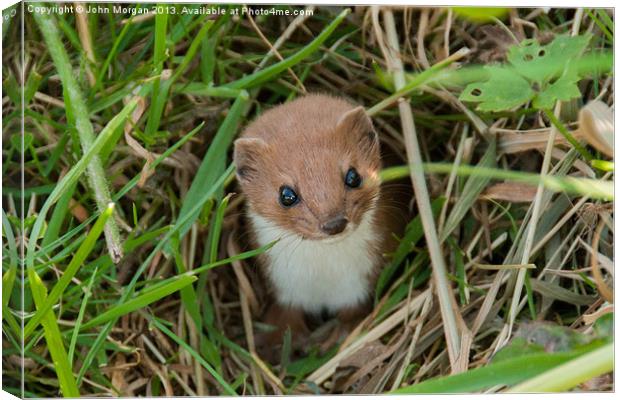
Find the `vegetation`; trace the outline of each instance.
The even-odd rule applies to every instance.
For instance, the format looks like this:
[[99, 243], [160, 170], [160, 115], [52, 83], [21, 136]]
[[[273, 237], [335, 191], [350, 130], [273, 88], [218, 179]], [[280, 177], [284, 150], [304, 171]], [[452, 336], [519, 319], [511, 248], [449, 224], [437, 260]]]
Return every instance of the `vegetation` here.
[[[613, 246], [613, 138], [612, 11], [600, 9], [508, 9], [275, 6], [264, 10], [236, 5], [204, 6], [185, 4], [130, 4], [98, 4], [100, 12], [37, 13], [26, 9], [24, 22], [10, 9], [3, 11], [2, 269], [3, 390], [28, 397], [368, 393], [407, 393], [612, 390]], [[292, 352], [290, 335], [285, 335], [280, 362], [271, 364], [257, 356], [253, 334], [268, 329], [260, 320], [268, 296], [251, 259], [269, 248], [249, 249], [240, 220], [245, 199], [237, 192], [230, 147], [243, 125], [267, 108], [315, 90], [337, 94], [365, 106], [375, 122], [386, 157], [382, 180], [412, 183], [416, 197], [408, 199], [413, 217], [378, 280], [373, 311], [343, 341], [330, 335], [337, 321], [331, 319], [312, 333], [307, 353]], [[21, 25], [25, 31], [22, 63]]]

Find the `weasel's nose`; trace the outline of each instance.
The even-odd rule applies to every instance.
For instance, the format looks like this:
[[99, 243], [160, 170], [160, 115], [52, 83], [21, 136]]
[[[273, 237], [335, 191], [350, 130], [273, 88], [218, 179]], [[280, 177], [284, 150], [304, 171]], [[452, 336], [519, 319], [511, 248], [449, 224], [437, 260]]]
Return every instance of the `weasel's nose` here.
[[341, 233], [346, 228], [348, 221], [346, 218], [341, 217], [337, 217], [330, 220], [321, 226], [321, 229], [326, 233], [330, 235], [335, 235]]

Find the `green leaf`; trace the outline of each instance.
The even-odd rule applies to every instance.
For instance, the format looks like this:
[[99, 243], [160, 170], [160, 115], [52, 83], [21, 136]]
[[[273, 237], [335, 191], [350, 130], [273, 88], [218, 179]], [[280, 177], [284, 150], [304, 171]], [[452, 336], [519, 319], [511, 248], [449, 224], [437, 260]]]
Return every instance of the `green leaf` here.
[[529, 82], [522, 77], [515, 71], [509, 68], [492, 66], [484, 67], [490, 77], [488, 81], [472, 83], [467, 86], [460, 96], [460, 100], [479, 103], [476, 110], [489, 112], [509, 110], [522, 105], [531, 99], [535, 93], [531, 88]]
[[556, 101], [567, 101], [575, 98], [579, 98], [581, 95], [580, 91], [577, 85], [579, 78], [576, 74], [566, 74], [548, 86], [535, 97], [532, 104], [535, 108], [542, 109], [552, 109]]
[[541, 83], [546, 81], [558, 74], [558, 65], [563, 67], [573, 59], [578, 57], [585, 49], [592, 35], [585, 35], [573, 36], [563, 35], [556, 37], [549, 45], [542, 46], [534, 39], [529, 39], [525, 40], [518, 46], [511, 47], [507, 56], [508, 61], [513, 65], [518, 73], [531, 81]]

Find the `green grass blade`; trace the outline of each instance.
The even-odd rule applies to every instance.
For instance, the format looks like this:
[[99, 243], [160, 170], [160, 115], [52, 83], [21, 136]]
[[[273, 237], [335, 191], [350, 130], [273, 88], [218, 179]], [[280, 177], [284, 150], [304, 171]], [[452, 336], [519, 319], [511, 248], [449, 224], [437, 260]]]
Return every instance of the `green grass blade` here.
[[[487, 175], [480, 175], [473, 173], [467, 180], [460, 196], [456, 202], [447, 218], [442, 231], [440, 233], [439, 240], [443, 243], [448, 236], [460, 225], [461, 221], [467, 213], [471, 211], [473, 204], [477, 201], [479, 196], [492, 178]], [[475, 168], [481, 167], [486, 168], [493, 168], [496, 164], [496, 140], [492, 138], [485, 153]]]
[[215, 87], [210, 84], [205, 84], [198, 82], [192, 82], [185, 84], [178, 84], [173, 87], [173, 92], [183, 94], [189, 94], [193, 95], [214, 97], [231, 98], [237, 98], [240, 94], [242, 89], [236, 89], [224, 87]]
[[[3, 228], [6, 227], [5, 232], [9, 246], [10, 261], [8, 270], [2, 275], [2, 319], [6, 321], [15, 335], [20, 336], [21, 334], [21, 328], [13, 315], [10, 311], [8, 307], [11, 295], [12, 295], [17, 274], [17, 263], [14, 259], [13, 253], [15, 249], [10, 249], [11, 246], [15, 248], [15, 242], [11, 232], [10, 234], [7, 232], [11, 230], [3, 210], [2, 214], [3, 218]], [[15, 260], [17, 255], [15, 251]]]
[[[221, 174], [225, 168], [227, 150], [231, 144], [237, 132], [237, 128], [249, 99], [247, 92], [243, 91], [236, 99], [224, 121], [218, 130], [206, 154], [186, 195], [179, 213], [177, 224], [181, 237], [187, 232], [195, 220], [199, 215], [202, 205], [206, 199], [201, 204], [197, 200], [202, 196], [205, 187], [212, 187], [214, 182]], [[196, 208], [196, 204], [200, 204], [200, 208], [195, 211], [190, 211], [191, 208]]]
[[163, 68], [163, 63], [166, 58], [166, 37], [167, 33], [168, 13], [157, 13], [155, 17], [155, 40], [153, 62], [156, 72], [156, 73], [160, 73]]
[[[228, 264], [236, 260], [241, 260], [254, 257], [266, 251], [277, 243], [275, 241], [257, 249], [242, 253], [226, 259], [220, 260], [214, 263], [205, 265], [187, 272], [184, 276], [194, 276], [210, 269], [223, 265]], [[88, 367], [103, 344], [103, 341], [115, 322], [118, 316], [113, 316], [112, 320], [101, 331], [96, 339], [93, 343], [87, 355], [84, 360], [82, 367], [78, 375], [78, 381], [80, 381]], [[117, 307], [127, 304], [127, 295], [136, 284], [136, 277], [140, 276], [144, 270], [150, 263], [153, 257], [163, 246], [167, 241], [172, 233], [169, 233], [164, 239], [160, 241], [151, 254], [142, 264], [136, 273], [133, 280], [127, 285], [124, 293], [118, 303]], [[176, 279], [179, 277], [173, 277], [156, 285], [156, 288], [159, 288], [163, 285], [167, 285], [172, 279]], [[233, 171], [231, 167], [228, 172], [223, 175], [226, 176]], [[204, 196], [210, 196], [211, 193], [207, 192]]]
[[204, 120], [195, 128], [186, 134], [173, 145], [167, 149], [158, 157], [154, 160], [150, 167], [151, 170], [154, 170], [161, 162], [172, 154], [177, 150], [191, 138], [197, 133], [201, 130], [205, 123]]
[[[8, 306], [13, 291], [16, 278], [19, 260], [18, 252], [15, 238], [9, 220], [2, 208], [2, 219], [3, 241], [5, 241], [8, 247], [9, 263], [9, 269], [2, 275], [2, 319], [7, 321], [10, 327], [17, 336], [20, 336], [21, 328], [14, 317], [11, 313]], [[3, 245], [3, 249], [8, 248]]]
[[[148, 140], [153, 137], [160, 124], [162, 114], [172, 85], [183, 73], [193, 59], [198, 49], [200, 44], [214, 23], [212, 20], [205, 22], [193, 40], [188, 50], [184, 56], [180, 64], [176, 69], [173, 75], [162, 83], [160, 77], [156, 78], [154, 82], [154, 89], [147, 123], [144, 134]], [[159, 14], [156, 16], [155, 33], [155, 50], [154, 61], [156, 73], [161, 74], [162, 70], [165, 53], [166, 29], [167, 14]]]
[[41, 247], [44, 248], [48, 245], [56, 240], [60, 231], [62, 224], [69, 209], [69, 203], [75, 191], [76, 186], [75, 184], [66, 190], [62, 195], [55, 206], [45, 232], [44, 238], [41, 243]]
[[[403, 238], [399, 242], [398, 246], [393, 255], [389, 265], [382, 270], [377, 280], [375, 294], [375, 301], [378, 301], [390, 279], [407, 256], [412, 250], [413, 246], [423, 237], [424, 233], [420, 215], [418, 215], [407, 224]], [[444, 198], [439, 198], [432, 201], [431, 206], [433, 216], [435, 219], [438, 215], [444, 202]]]
[[12, 104], [17, 108], [21, 108], [21, 96], [22, 90], [16, 79], [15, 75], [11, 74], [9, 77], [4, 80], [2, 86]]
[[[588, 196], [595, 199], [610, 201], [614, 200], [613, 181], [607, 181], [598, 179], [580, 178], [569, 176], [554, 176], [550, 175], [542, 176], [538, 174], [492, 168], [486, 168], [475, 166], [462, 165], [457, 168], [456, 173], [462, 176], [468, 176], [475, 175], [488, 177], [495, 180], [504, 180], [523, 183], [536, 186], [541, 180], [546, 189], [555, 192], [564, 193], [581, 196]], [[408, 176], [409, 170], [407, 166], [398, 166], [385, 169], [381, 172], [382, 181], [386, 181], [396, 179]], [[424, 170], [429, 173], [450, 173], [453, 168], [453, 164], [441, 163], [424, 163]]]
[[75, 324], [71, 338], [69, 346], [68, 355], [69, 362], [73, 365], [73, 359], [78, 336], [81, 328], [82, 323], [85, 313], [87, 304], [92, 292], [92, 289], [98, 270], [96, 266], [92, 275], [85, 292]]
[[460, 305], [467, 305], [466, 287], [467, 281], [467, 275], [466, 275], [463, 257], [463, 252], [455, 241], [448, 237], [448, 242], [454, 253], [455, 273], [457, 280], [459, 295]]
[[[2, 223], [3, 239], [8, 247], [9, 265], [9, 270], [17, 270], [19, 259], [17, 245], [13, 231], [8, 218], [3, 208], [1, 211], [2, 219]], [[2, 295], [3, 303], [4, 305], [5, 303], [5, 297], [10, 295], [10, 290], [8, 293], [3, 291]], [[8, 300], [7, 298], [6, 303], [8, 305]], [[3, 249], [7, 248], [4, 245]], [[6, 240], [4, 239], [6, 236]]]
[[[611, 25], [607, 25], [607, 26], [597, 18], [592, 11], [593, 10], [585, 10], [588, 15], [592, 20], [601, 30], [605, 35], [610, 42], [613, 42], [613, 24]], [[610, 18], [606, 15], [604, 10], [595, 10], [599, 16], [603, 16], [604, 15], [608, 18]], [[612, 26], [611, 27], [612, 32], [608, 29], [608, 26]]]
[[607, 14], [607, 10], [603, 9], [598, 9], [596, 10], [598, 15], [602, 19], [610, 33], [613, 37], [614, 29], [614, 23], [610, 16]]
[[[165, 159], [173, 153], [185, 143], [198, 132], [199, 132], [205, 123], [203, 122], [187, 134], [176, 143], [164, 152], [151, 163], [149, 170], [152, 171]], [[120, 189], [114, 196], [115, 201], [116, 200], [121, 198], [139, 183], [141, 175], [141, 172], [135, 176]]]
[[351, 11], [348, 7], [338, 15], [315, 39], [294, 55], [264, 69], [242, 78], [236, 81], [223, 85], [226, 87], [236, 89], [247, 89], [258, 85], [273, 78], [282, 72], [304, 60], [316, 51], [329, 37]]
[[395, 390], [391, 394], [449, 393], [468, 393], [480, 391], [498, 385], [513, 385], [531, 378], [574, 358], [582, 352], [571, 352], [569, 353], [539, 353], [515, 357], [507, 360], [494, 363], [459, 374], [431, 379], [418, 384]]
[[248, 259], [264, 253], [276, 244], [277, 240], [256, 249], [241, 253], [234, 256], [211, 263], [206, 264], [187, 272], [187, 274], [195, 275], [216, 267], [228, 264], [234, 261]]
[[154, 135], [160, 124], [160, 120], [167, 97], [168, 90], [170, 82], [167, 80], [161, 83], [161, 74], [163, 70], [163, 66], [166, 56], [166, 37], [168, 13], [159, 13], [155, 15], [154, 49], [153, 64], [156, 77], [153, 82], [153, 89], [147, 122], [144, 132], [146, 138], [151, 139]]
[[159, 285], [155, 288], [149, 288], [145, 289], [133, 299], [126, 301], [115, 306], [82, 325], [82, 331], [107, 322], [149, 305], [191, 284], [198, 278], [190, 275], [181, 275], [173, 278], [166, 285]]
[[[45, 313], [41, 322], [43, 326], [45, 339], [52, 359], [62, 395], [66, 397], [79, 397], [80, 395], [64, 346], [61, 333], [57, 323], [55, 315], [53, 311], [49, 311]], [[47, 291], [44, 284], [34, 270], [30, 269], [29, 274], [31, 290], [37, 308], [43, 305], [46, 299]]]
[[185, 70], [194, 59], [197, 52], [206, 35], [214, 24], [214, 20], [207, 20], [206, 22], [203, 17], [203, 25], [194, 38], [191, 43], [190, 46], [179, 65], [176, 69], [172, 78], [173, 83], [181, 76]]
[[[102, 82], [105, 74], [113, 59], [116, 55], [119, 49], [119, 47], [132, 24], [131, 20], [127, 23], [126, 23], [120, 33], [116, 38], [110, 51], [109, 51], [103, 64], [97, 75], [94, 87], [95, 89], [100, 90], [102, 87]], [[130, 17], [134, 19], [134, 16]]]
[[[202, 326], [202, 319], [199, 308], [199, 304], [196, 293], [193, 286], [188, 286], [180, 290], [181, 298], [184, 307], [194, 322], [194, 323], [198, 329]], [[173, 245], [172, 245], [174, 257], [178, 272], [181, 274], [187, 273], [187, 269], [183, 261], [182, 256], [178, 249], [179, 245], [178, 240], [172, 240]]]
[[219, 240], [221, 235], [222, 225], [224, 217], [225, 212], [232, 194], [230, 194], [223, 198], [217, 209], [215, 218], [213, 222], [213, 227], [210, 246], [210, 250], [209, 255], [210, 255], [209, 262], [212, 263], [216, 261], [217, 257], [217, 251], [219, 244]]
[[[241, 253], [234, 256], [211, 263], [206, 264], [194, 269], [187, 271], [181, 275], [174, 276], [161, 281], [154, 284], [145, 290], [155, 290], [168, 285], [178, 280], [180, 276], [195, 276], [207, 270], [220, 266], [228, 264], [234, 261], [247, 259], [261, 254], [271, 248], [278, 241], [274, 241], [266, 245], [253, 250]], [[184, 264], [180, 264], [181, 268], [185, 270]]]
[[34, 316], [29, 320], [24, 329], [24, 340], [30, 336], [44, 316], [60, 298], [65, 290], [84, 262], [91, 252], [104, 228], [106, 222], [112, 214], [114, 210], [114, 203], [110, 203], [107, 208], [100, 216], [86, 238], [76, 252], [70, 263], [69, 263], [62, 276], [54, 286], [44, 304], [40, 306]]
[[[123, 293], [117, 304], [122, 305], [129, 299], [139, 278], [150, 264], [155, 256], [179, 230], [179, 227], [183, 225], [190, 217], [194, 213], [198, 213], [203, 205], [213, 194], [216, 190], [222, 186], [228, 177], [232, 176], [235, 166], [231, 164], [227, 170], [223, 173], [217, 181], [204, 192], [197, 202], [185, 217], [179, 219], [175, 225], [168, 232], [157, 244], [135, 273], [131, 281], [126, 285]], [[109, 321], [99, 333], [97, 337], [91, 346], [84, 360], [78, 375], [78, 382], [81, 380], [95, 357], [99, 352], [104, 343], [106, 337], [116, 321], [116, 318]]]
[[526, 291], [527, 300], [528, 306], [530, 312], [530, 316], [533, 321], [537, 320], [535, 300], [534, 298], [533, 291], [531, 283], [531, 275], [530, 271], [527, 271], [525, 277], [524, 284]]
[[[203, 319], [200, 310], [200, 301], [192, 284], [180, 290], [181, 299], [183, 306], [192, 320], [197, 331], [200, 332], [203, 327]], [[202, 353], [212, 365], [219, 369], [221, 365], [221, 360], [217, 348], [206, 334], [199, 334], [199, 347]], [[185, 273], [187, 270], [181, 254], [179, 251], [179, 245], [178, 238], [173, 238], [171, 241], [174, 258], [179, 273]], [[202, 349], [209, 349], [212, 351], [202, 351]], [[198, 286], [203, 288], [198, 281]], [[208, 332], [211, 333], [210, 329]]]
[[213, 84], [213, 74], [215, 69], [216, 57], [216, 44], [218, 39], [218, 35], [214, 34], [207, 39], [202, 42], [200, 58], [200, 72], [203, 84], [208, 85]]
[[594, 157], [588, 152], [568, 130], [564, 124], [556, 117], [552, 111], [548, 110], [542, 110], [550, 121], [571, 145], [588, 161], [592, 161]]
[[9, 309], [8, 304], [14, 285], [17, 270], [12, 268], [3, 274], [2, 279], [2, 319], [6, 321], [13, 332], [17, 336], [21, 336], [21, 328], [17, 321]]
[[133, 110], [137, 104], [137, 100], [133, 99], [106, 125], [89, 148], [80, 159], [58, 183], [42, 207], [33, 226], [27, 248], [26, 257], [26, 264], [30, 267], [34, 265], [34, 257], [36, 249], [36, 240], [40, 235], [45, 219], [47, 212], [51, 207], [79, 178], [86, 170], [91, 159], [98, 154], [101, 149], [114, 133], [116, 129], [121, 125]]
[[237, 396], [237, 394], [215, 370], [190, 346], [180, 338], [171, 331], [164, 325], [155, 318], [150, 318], [150, 321], [160, 330], [168, 336], [174, 341], [181, 346], [190, 353], [190, 355], [196, 359], [217, 381], [221, 385], [228, 395]]
[[34, 96], [38, 89], [43, 78], [37, 71], [31, 71], [28, 76], [26, 84], [24, 88], [24, 107], [28, 106], [28, 105]]
[[406, 96], [419, 88], [419, 86], [430, 80], [432, 77], [436, 76], [445, 68], [454, 62], [458, 55], [458, 52], [451, 56], [433, 65], [429, 68], [413, 77], [406, 85], [372, 107], [367, 110], [368, 115], [372, 116], [391, 105], [400, 98]]
[[[65, 101], [67, 114], [69, 121], [74, 120], [76, 130], [78, 134], [83, 153], [87, 153], [96, 140], [93, 126], [91, 122], [85, 100], [75, 77], [68, 55], [60, 38], [55, 18], [52, 14], [38, 13], [32, 13], [44, 38], [55, 67], [59, 74], [63, 85], [63, 96]], [[97, 206], [100, 212], [104, 211], [111, 199], [108, 181], [98, 154], [94, 154], [87, 165], [89, 185], [94, 195]], [[119, 231], [114, 219], [109, 219], [105, 229], [106, 239], [108, 250], [113, 258], [117, 261], [122, 257], [122, 249]]]
[[592, 167], [599, 169], [599, 170], [607, 172], [614, 171], [614, 162], [612, 162], [604, 160], [594, 159], [596, 160], [591, 160], [591, 163]]
[[161, 119], [168, 96], [169, 91], [172, 81], [169, 79], [164, 80], [163, 82], [159, 79], [153, 83], [153, 93], [149, 110], [149, 115], [143, 135], [147, 144], [152, 144], [156, 132], [159, 127]]
[[560, 365], [528, 380], [510, 389], [508, 392], [522, 393], [533, 392], [564, 392], [574, 388], [580, 384], [603, 374], [613, 371], [614, 365], [614, 343], [609, 343], [606, 345]]

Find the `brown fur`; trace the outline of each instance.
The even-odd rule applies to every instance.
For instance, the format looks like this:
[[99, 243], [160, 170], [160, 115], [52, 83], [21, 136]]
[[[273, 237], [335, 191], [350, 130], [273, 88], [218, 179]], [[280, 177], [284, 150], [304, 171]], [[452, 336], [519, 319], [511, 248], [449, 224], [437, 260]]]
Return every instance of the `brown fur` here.
[[[397, 231], [397, 227], [405, 225], [402, 214], [395, 209], [389, 193], [382, 193], [378, 174], [381, 167], [379, 141], [370, 119], [361, 107], [357, 107], [339, 98], [316, 94], [305, 96], [267, 111], [250, 124], [235, 143], [234, 159], [237, 166], [237, 177], [250, 209], [290, 232], [294, 232], [308, 240], [319, 240], [329, 236], [319, 228], [322, 224], [339, 214], [343, 215], [355, 226], [360, 223], [363, 215], [371, 208], [376, 207], [374, 222], [380, 229], [378, 242], [372, 244], [368, 252], [378, 258], [377, 267], [369, 280], [374, 284], [380, 268], [386, 263], [382, 255], [393, 250], [395, 243], [391, 234]], [[286, 326], [306, 333], [298, 310], [283, 310], [273, 305], [267, 315], [268, 322], [279, 326], [275, 335], [281, 335]], [[284, 185], [291, 186], [302, 200], [295, 207], [284, 208], [279, 202], [279, 188]], [[354, 167], [363, 178], [362, 186], [353, 190], [344, 185], [344, 177], [349, 167]], [[360, 311], [367, 308], [368, 304], [360, 306], [360, 310], [342, 310], [342, 317], [360, 317]], [[267, 261], [264, 256], [258, 260], [264, 265]]]
[[[320, 230], [320, 225], [343, 211], [351, 223], [358, 224], [363, 214], [370, 208], [372, 200], [379, 195], [379, 179], [377, 175], [380, 168], [379, 147], [370, 120], [354, 115], [349, 120], [341, 121], [342, 116], [356, 107], [343, 100], [323, 95], [309, 95], [267, 111], [245, 129], [240, 140], [235, 142], [235, 159], [239, 172], [239, 180], [251, 208], [256, 212], [286, 229], [310, 239], [321, 239], [329, 236]], [[279, 189], [283, 184], [293, 188], [302, 199], [300, 205], [284, 210], [278, 201]], [[343, 177], [350, 166], [354, 166], [364, 179], [362, 187], [356, 190], [347, 190], [343, 183]]]

